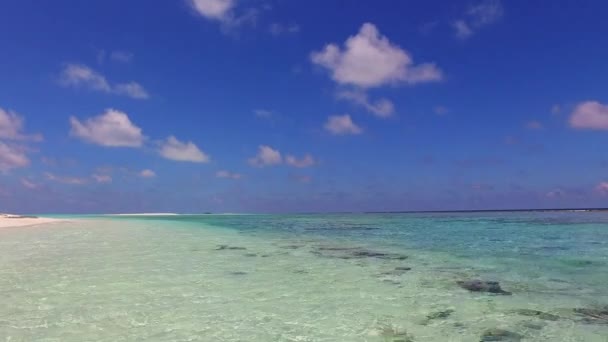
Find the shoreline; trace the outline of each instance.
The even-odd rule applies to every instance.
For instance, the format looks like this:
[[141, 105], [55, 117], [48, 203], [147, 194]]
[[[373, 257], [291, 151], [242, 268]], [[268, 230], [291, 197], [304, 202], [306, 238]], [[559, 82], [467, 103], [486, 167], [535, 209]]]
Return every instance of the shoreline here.
[[0, 214], [0, 229], [5, 228], [11, 228], [31, 226], [43, 224], [60, 222], [64, 222], [67, 220], [59, 219], [49, 218], [30, 216], [25, 216], [9, 214]]

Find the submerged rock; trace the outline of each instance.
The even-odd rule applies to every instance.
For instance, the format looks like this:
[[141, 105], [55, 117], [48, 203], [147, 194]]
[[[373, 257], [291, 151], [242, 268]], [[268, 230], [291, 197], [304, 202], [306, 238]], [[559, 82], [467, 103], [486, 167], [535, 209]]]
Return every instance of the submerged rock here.
[[214, 249], [217, 250], [245, 250], [248, 248], [235, 246], [223, 245], [219, 245]]
[[408, 271], [412, 269], [409, 267], [396, 267], [395, 269], [381, 273], [381, 276], [400, 276], [408, 272]]
[[516, 312], [514, 313], [525, 316], [536, 317], [540, 319], [545, 320], [556, 321], [560, 319], [560, 317], [556, 315], [536, 310], [528, 309], [519, 309], [514, 311]]
[[608, 306], [598, 309], [592, 308], [580, 308], [574, 309], [574, 312], [580, 316], [583, 316], [583, 320], [585, 323], [596, 324], [608, 324]]
[[520, 341], [523, 337], [522, 335], [517, 333], [506, 330], [494, 328], [495, 329], [489, 329], [484, 332], [481, 336], [480, 342], [491, 342], [495, 341], [514, 342]]
[[483, 292], [496, 294], [507, 295], [511, 295], [511, 292], [505, 291], [500, 286], [499, 282], [495, 281], [486, 281], [475, 279], [476, 280], [458, 281], [457, 280], [457, 284], [461, 287], [472, 292]]
[[409, 258], [406, 256], [401, 254], [385, 252], [375, 251], [357, 247], [319, 247], [311, 253], [324, 257], [344, 259], [357, 259], [372, 258], [392, 260], [403, 260]]
[[400, 267], [396, 267], [395, 270], [400, 271], [408, 271], [412, 269], [411, 267], [406, 267], [402, 266]]
[[453, 309], [448, 309], [446, 310], [434, 312], [426, 316], [428, 320], [440, 319], [444, 319], [449, 317], [454, 311]]

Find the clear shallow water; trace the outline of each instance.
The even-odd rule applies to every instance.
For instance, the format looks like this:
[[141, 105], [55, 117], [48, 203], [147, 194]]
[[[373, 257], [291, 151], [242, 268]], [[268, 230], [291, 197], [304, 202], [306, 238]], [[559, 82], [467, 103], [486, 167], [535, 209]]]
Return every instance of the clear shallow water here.
[[[486, 329], [500, 328], [520, 335], [522, 341], [608, 341], [608, 324], [574, 313], [574, 308], [594, 308], [608, 305], [608, 219], [607, 213], [519, 213], [312, 215], [216, 215], [164, 217], [100, 217], [50, 225], [0, 230], [0, 341], [408, 341], [478, 341]], [[473, 293], [459, 287], [455, 282], [470, 279], [497, 280], [513, 296]], [[523, 316], [521, 309], [539, 310], [555, 316]]]

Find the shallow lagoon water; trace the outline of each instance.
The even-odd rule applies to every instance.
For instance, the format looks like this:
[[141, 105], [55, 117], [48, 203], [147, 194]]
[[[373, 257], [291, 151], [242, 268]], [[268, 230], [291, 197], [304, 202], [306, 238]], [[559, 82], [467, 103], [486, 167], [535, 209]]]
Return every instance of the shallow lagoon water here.
[[[608, 214], [599, 212], [519, 212], [515, 213], [278, 215], [213, 215], [162, 217], [89, 217], [78, 221], [0, 230], [0, 341], [403, 341], [478, 341], [490, 328], [512, 332], [504, 341], [608, 341], [608, 322], [576, 313], [575, 308], [596, 309], [608, 304]], [[458, 286], [457, 281], [472, 279], [493, 280], [512, 295], [470, 292]]]

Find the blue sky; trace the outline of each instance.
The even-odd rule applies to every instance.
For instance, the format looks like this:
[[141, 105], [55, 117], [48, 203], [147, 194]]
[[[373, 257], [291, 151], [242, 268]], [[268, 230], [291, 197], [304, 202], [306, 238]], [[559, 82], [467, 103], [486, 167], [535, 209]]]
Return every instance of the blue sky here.
[[599, 1], [560, 1], [531, 3], [527, 1], [332, 1], [242, 0], [119, 1], [87, 2], [67, 0], [48, 2], [24, 0], [2, 2], [0, 11], [0, 211], [37, 213], [162, 212], [264, 212], [414, 210], [598, 207], [608, 204], [608, 160], [602, 147], [608, 139], [608, 57], [606, 3]]

